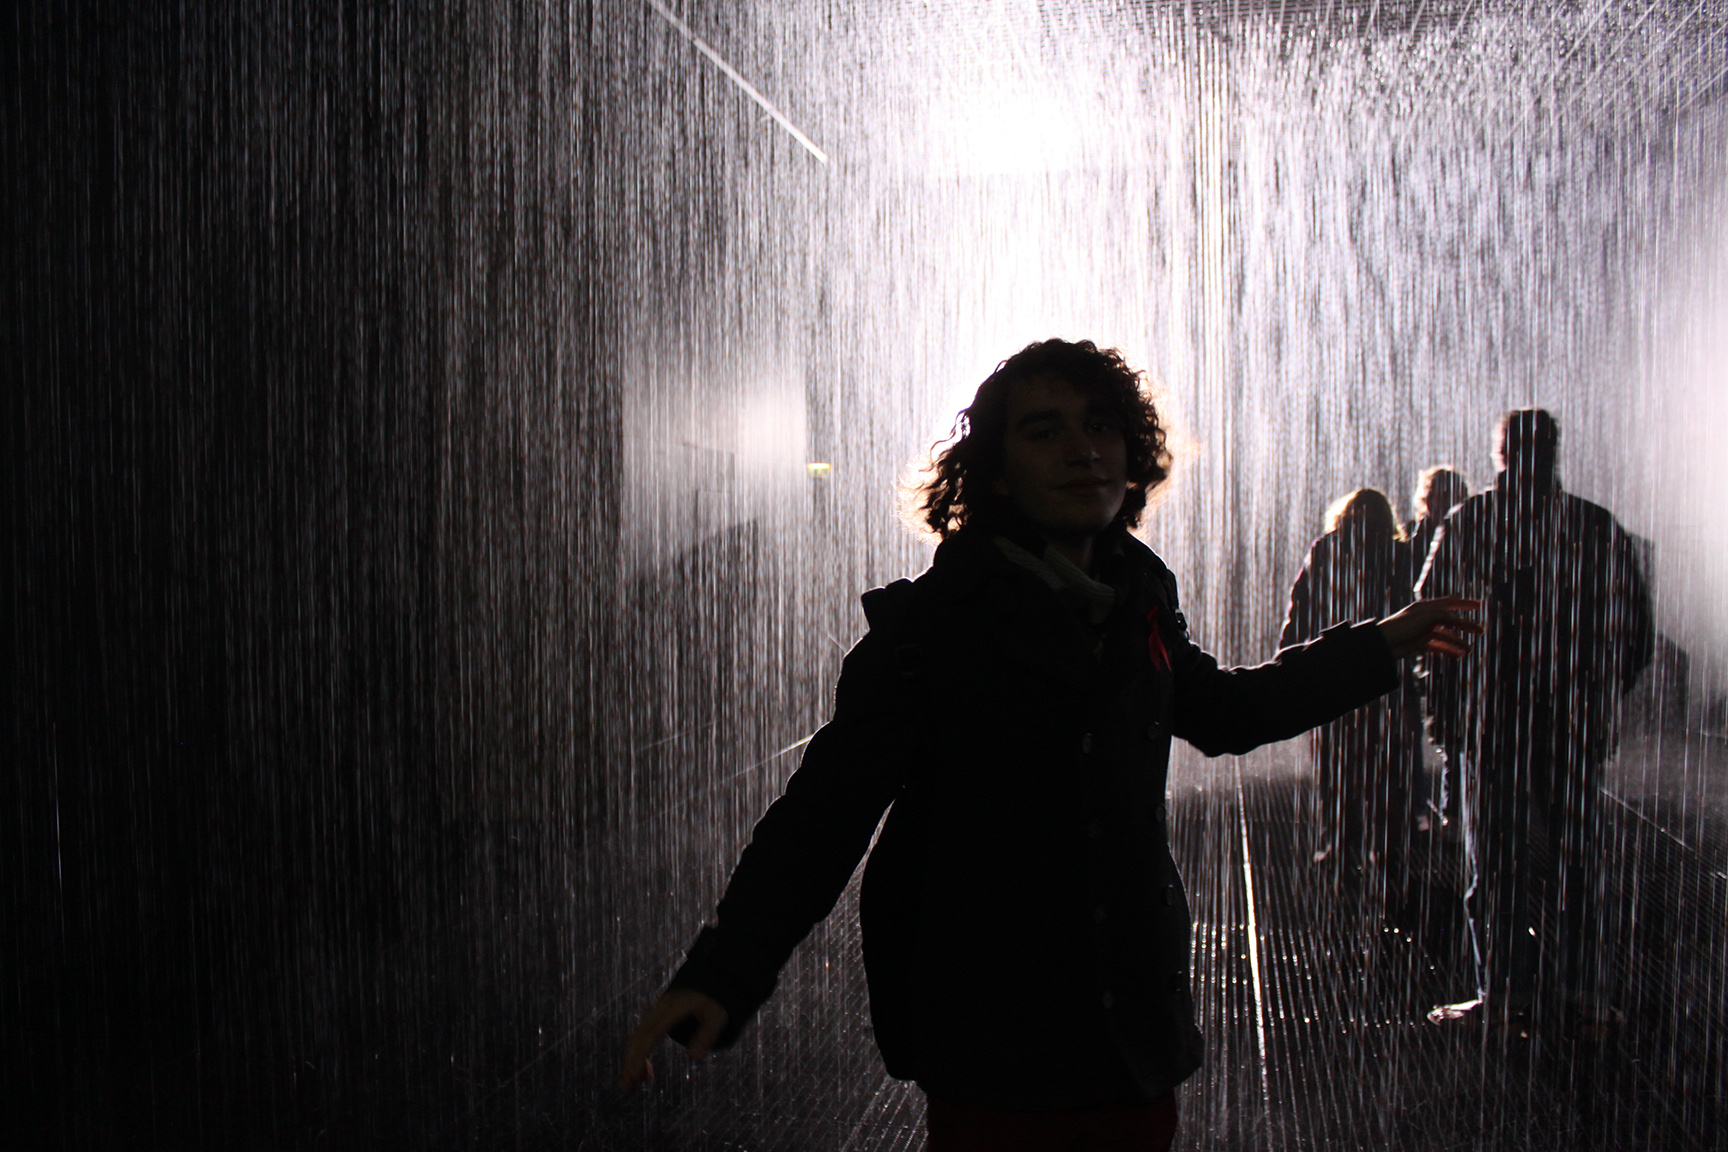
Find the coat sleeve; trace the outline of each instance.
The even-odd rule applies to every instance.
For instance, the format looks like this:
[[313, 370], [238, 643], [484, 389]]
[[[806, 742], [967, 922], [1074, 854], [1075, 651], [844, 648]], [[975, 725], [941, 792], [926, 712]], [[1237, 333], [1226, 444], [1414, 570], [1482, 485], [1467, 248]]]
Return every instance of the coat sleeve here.
[[[1244, 753], [1266, 743], [1287, 739], [1334, 719], [1399, 687], [1399, 668], [1375, 623], [1343, 624], [1328, 629], [1309, 642], [1282, 648], [1272, 661], [1255, 667], [1225, 669], [1192, 642], [1179, 613], [1172, 613], [1174, 625], [1165, 635], [1175, 681], [1171, 730], [1209, 756]], [[1165, 590], [1173, 606], [1175, 601], [1174, 581], [1167, 578]]]
[[[868, 846], [881, 817], [900, 790], [905, 769], [896, 730], [905, 723], [905, 710], [896, 707], [896, 679], [891, 654], [872, 632], [848, 654], [837, 689], [835, 716], [813, 736], [783, 794], [759, 820], [719, 902], [714, 920], [701, 931], [669, 986], [704, 992], [726, 1008], [729, 1020], [718, 1046], [730, 1046], [776, 985], [779, 971], [799, 942], [831, 911]], [[684, 1043], [694, 1028], [673, 1031], [673, 1038]]]

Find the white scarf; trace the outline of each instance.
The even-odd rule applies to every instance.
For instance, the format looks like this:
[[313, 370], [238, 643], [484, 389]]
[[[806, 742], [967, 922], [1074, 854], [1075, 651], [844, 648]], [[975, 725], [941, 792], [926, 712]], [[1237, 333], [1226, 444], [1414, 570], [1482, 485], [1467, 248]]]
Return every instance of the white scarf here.
[[1089, 576], [1056, 548], [1046, 545], [1042, 557], [1036, 556], [1005, 536], [994, 536], [994, 543], [1006, 558], [1032, 573], [1071, 603], [1083, 620], [1095, 627], [1102, 624], [1114, 607], [1117, 593], [1114, 588]]

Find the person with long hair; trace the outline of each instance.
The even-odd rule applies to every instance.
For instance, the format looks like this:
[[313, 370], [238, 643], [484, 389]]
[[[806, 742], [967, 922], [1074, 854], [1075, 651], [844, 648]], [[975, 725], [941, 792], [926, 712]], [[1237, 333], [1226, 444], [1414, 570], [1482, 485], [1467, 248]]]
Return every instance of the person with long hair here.
[[[1415, 802], [1422, 770], [1420, 711], [1402, 690], [1379, 698], [1311, 732], [1314, 777], [1309, 802], [1314, 862], [1323, 867], [1334, 889], [1359, 894], [1373, 913], [1396, 921], [1410, 889], [1410, 841], [1419, 829]], [[1342, 497], [1326, 511], [1323, 534], [1314, 543], [1292, 588], [1280, 645], [1289, 646], [1311, 640], [1335, 625], [1390, 615], [1412, 602], [1415, 573], [1411, 548], [1386, 496], [1374, 488], [1361, 488]]]
[[1290, 737], [1397, 687], [1400, 657], [1464, 650], [1467, 601], [1418, 603], [1381, 621], [1342, 626], [1257, 668], [1224, 669], [1191, 640], [1170, 570], [1130, 533], [1171, 466], [1164, 426], [1141, 378], [1115, 351], [1053, 339], [1025, 347], [986, 378], [916, 494], [921, 523], [942, 540], [926, 573], [864, 594], [869, 631], [845, 658], [832, 719], [810, 740], [799, 769], [756, 827], [710, 923], [628, 1042], [619, 1081], [627, 1089], [649, 1079], [651, 1049], [669, 1034], [699, 1057], [733, 1042], [772, 988], [791, 950], [832, 908], [867, 849], [860, 913], [874, 1034], [888, 1071], [925, 1089], [931, 1152], [1024, 1152], [1061, 1146], [1139, 1152], [1168, 1147], [1176, 1125], [1174, 1090], [1202, 1058], [1189, 979], [1190, 911], [1169, 847], [1165, 786], [1172, 736], [1215, 756]]

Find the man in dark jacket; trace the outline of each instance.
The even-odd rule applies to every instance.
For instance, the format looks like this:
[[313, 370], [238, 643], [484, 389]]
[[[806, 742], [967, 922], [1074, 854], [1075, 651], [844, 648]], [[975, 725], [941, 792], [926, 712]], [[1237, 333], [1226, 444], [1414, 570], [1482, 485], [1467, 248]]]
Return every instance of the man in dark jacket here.
[[1472, 884], [1466, 898], [1478, 961], [1479, 999], [1436, 1009], [1431, 1020], [1455, 1018], [1484, 1001], [1501, 1018], [1527, 1017], [1542, 1008], [1557, 1007], [1588, 1026], [1607, 1015], [1588, 940], [1602, 869], [1598, 848], [1602, 771], [1617, 742], [1620, 699], [1653, 656], [1652, 607], [1631, 538], [1606, 509], [1563, 491], [1557, 479], [1558, 426], [1547, 410], [1523, 408], [1503, 417], [1496, 438], [1500, 470], [1493, 490], [1466, 499], [1445, 517], [1418, 589], [1428, 594], [1473, 596], [1486, 600], [1485, 639], [1468, 658], [1430, 669], [1430, 731], [1450, 764], [1461, 764], [1462, 815]]
[[885, 811], [890, 811], [864, 876], [861, 913], [875, 1037], [891, 1075], [917, 1080], [928, 1094], [931, 1149], [1019, 1149], [1090, 1139], [1089, 1148], [1164, 1148], [1175, 1128], [1172, 1089], [1200, 1064], [1189, 979], [1189, 910], [1168, 848], [1165, 779], [1173, 734], [1216, 756], [1295, 735], [1398, 686], [1396, 656], [1464, 648], [1463, 602], [1417, 605], [1384, 622], [1341, 626], [1257, 669], [1224, 670], [1190, 641], [1169, 569], [1128, 533], [1167, 470], [1163, 430], [1137, 376], [1114, 351], [1050, 340], [1012, 356], [983, 385], [922, 493], [923, 520], [944, 539], [925, 575], [865, 595], [870, 631], [845, 660], [833, 719], [813, 737], [798, 771], [754, 831], [715, 916], [628, 1045], [620, 1083], [629, 1088], [651, 1075], [646, 1056], [663, 1035], [682, 1038], [694, 1056], [731, 1043], [769, 993], [790, 951], [835, 904]]

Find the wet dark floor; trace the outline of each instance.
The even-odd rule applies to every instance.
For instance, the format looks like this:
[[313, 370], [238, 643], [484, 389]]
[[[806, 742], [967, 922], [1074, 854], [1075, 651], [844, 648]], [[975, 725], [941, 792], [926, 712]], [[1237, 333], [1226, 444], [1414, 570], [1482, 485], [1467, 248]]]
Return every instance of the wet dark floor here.
[[[349, 890], [275, 886], [282, 934], [262, 937], [199, 920], [180, 980], [148, 951], [172, 944], [166, 933], [142, 936], [141, 952], [63, 953], [105, 980], [21, 990], [14, 1003], [32, 1011], [0, 1094], [0, 1148], [568, 1149], [586, 1152], [887, 1152], [922, 1148], [922, 1095], [886, 1077], [871, 1040], [853, 889], [791, 959], [778, 991], [736, 1048], [700, 1068], [665, 1046], [656, 1087], [626, 1098], [612, 1087], [623, 1042], [708, 912], [749, 827], [792, 771], [797, 733], [703, 732], [653, 743], [610, 822], [573, 841], [527, 819], [453, 829], [449, 853], [473, 868], [460, 886], [429, 869], [398, 880], [397, 916], [381, 918], [363, 872], [340, 873]], [[1472, 993], [1455, 847], [1428, 845], [1421, 913], [1391, 923], [1321, 882], [1299, 819], [1306, 750], [1298, 741], [1236, 761], [1179, 757], [1171, 788], [1174, 843], [1196, 916], [1194, 976], [1208, 1063], [1179, 1092], [1179, 1149], [1728, 1149], [1728, 822], [1717, 804], [1728, 761], [1720, 739], [1630, 739], [1609, 774], [1601, 953], [1621, 1022], [1585, 1033], [1426, 1023], [1427, 1009]], [[737, 769], [730, 750], [758, 747]], [[714, 781], [691, 799], [690, 778]]]
[[[1621, 1023], [1586, 1030], [1534, 1032], [1471, 1021], [1436, 1027], [1423, 1018], [1433, 1004], [1466, 998], [1473, 985], [1459, 901], [1457, 849], [1433, 845], [1422, 914], [1392, 925], [1329, 892], [1304, 860], [1294, 745], [1244, 761], [1196, 765], [1173, 786], [1177, 848], [1196, 914], [1195, 972], [1209, 1063], [1178, 1095], [1183, 1118], [1178, 1149], [1402, 1149], [1721, 1148], [1725, 1076], [1724, 958], [1728, 956], [1725, 880], [1711, 844], [1678, 834], [1674, 817], [1623, 793], [1612, 794], [1606, 837], [1613, 873], [1602, 946]], [[922, 1097], [884, 1075], [870, 1041], [852, 892], [796, 956], [777, 995], [737, 1049], [696, 1070], [678, 1053], [662, 1050], [658, 1085], [629, 1099], [608, 1087], [622, 1039], [677, 954], [669, 950], [652, 980], [640, 977], [505, 1082], [472, 1085], [468, 1101], [430, 1140], [428, 1147], [654, 1150], [785, 1149], [895, 1150], [922, 1148]], [[1715, 819], [1689, 809], [1693, 833], [1720, 833]]]

